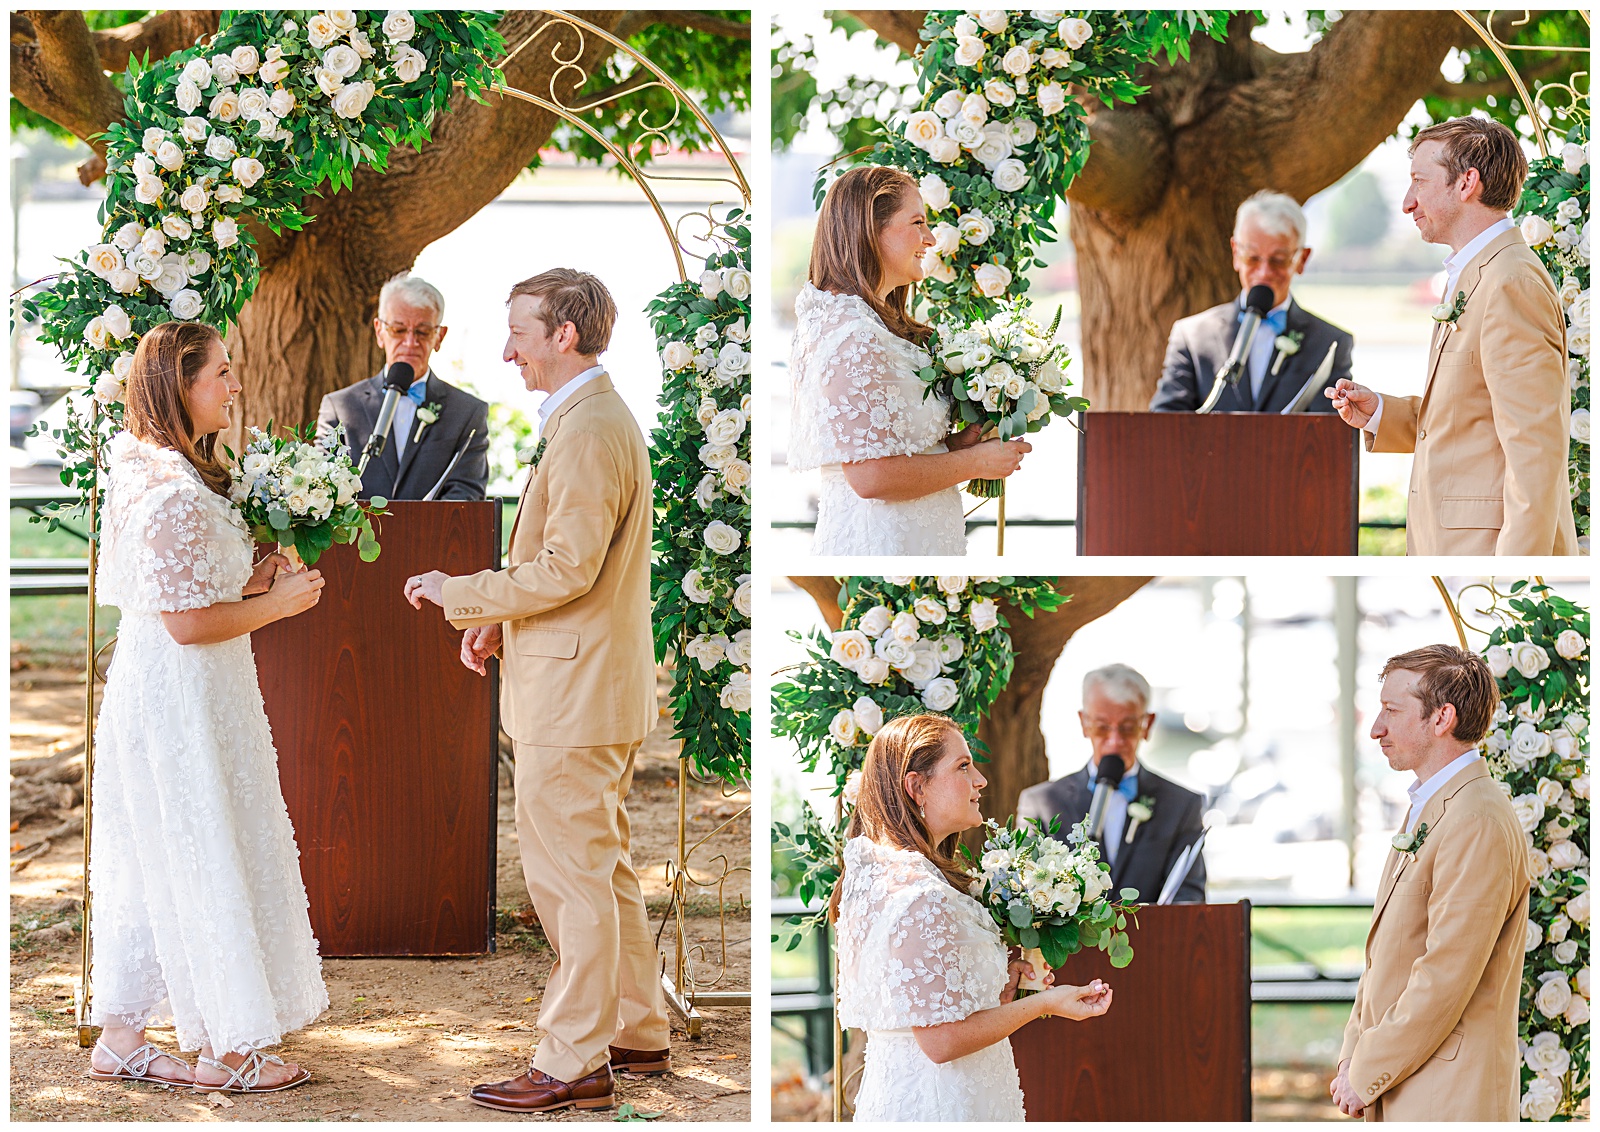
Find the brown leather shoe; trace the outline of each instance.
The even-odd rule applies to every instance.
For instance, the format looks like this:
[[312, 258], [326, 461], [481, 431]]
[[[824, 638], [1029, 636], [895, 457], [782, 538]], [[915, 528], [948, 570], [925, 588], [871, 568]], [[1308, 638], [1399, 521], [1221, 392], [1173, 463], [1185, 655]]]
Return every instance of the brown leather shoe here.
[[666, 1074], [671, 1070], [670, 1049], [650, 1051], [640, 1051], [611, 1046], [609, 1050], [611, 1069], [616, 1072], [639, 1076], [654, 1076]]
[[530, 1067], [524, 1074], [503, 1082], [475, 1085], [468, 1097], [475, 1104], [498, 1110], [523, 1113], [546, 1112], [569, 1107], [586, 1110], [611, 1109], [614, 1103], [614, 1079], [609, 1065], [602, 1065], [598, 1070], [571, 1083], [563, 1082]]

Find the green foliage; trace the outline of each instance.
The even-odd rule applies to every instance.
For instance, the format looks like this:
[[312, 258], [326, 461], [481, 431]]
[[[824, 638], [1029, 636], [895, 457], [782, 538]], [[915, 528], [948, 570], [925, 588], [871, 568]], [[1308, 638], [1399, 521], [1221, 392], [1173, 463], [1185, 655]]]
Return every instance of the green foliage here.
[[[1490, 116], [1532, 141], [1531, 120], [1520, 96], [1511, 89], [1505, 67], [1473, 31], [1463, 24], [1458, 55], [1464, 67], [1459, 88], [1425, 95], [1423, 101], [1429, 121], [1438, 122], [1478, 111]], [[1588, 52], [1512, 51], [1508, 55], [1541, 107], [1541, 117], [1558, 135], [1576, 124], [1568, 96], [1554, 91], [1541, 99], [1537, 91], [1550, 82], [1569, 83], [1575, 74], [1589, 71]], [[1502, 12], [1492, 23], [1492, 31], [1516, 47], [1587, 47], [1590, 41], [1589, 23], [1577, 9], [1544, 11]], [[1482, 10], [1471, 13], [1481, 23], [1488, 23], [1490, 13]], [[1588, 91], [1586, 77], [1581, 83], [1585, 104]]]
[[699, 772], [731, 783], [748, 781], [750, 770], [750, 617], [752, 592], [750, 550], [750, 231], [747, 213], [735, 208], [722, 217], [712, 237], [717, 246], [699, 279], [673, 284], [647, 306], [665, 368], [658, 425], [651, 436], [656, 515], [652, 572], [653, 630], [658, 661], [676, 657], [672, 702], [676, 733], [683, 741], [682, 754]]
[[[842, 151], [849, 152], [873, 144], [886, 104], [899, 111], [916, 103], [916, 83], [895, 84], [884, 80], [849, 77], [842, 86], [825, 91], [819, 89], [813, 73], [817, 61], [815, 44], [809, 36], [791, 41], [783, 38], [783, 33], [774, 20], [771, 81], [773, 146], [776, 153], [788, 150], [813, 114], [830, 125]], [[844, 31], [848, 37], [877, 35], [854, 17], [842, 12], [827, 12], [832, 27]], [[890, 43], [883, 47], [903, 60], [911, 57]]]

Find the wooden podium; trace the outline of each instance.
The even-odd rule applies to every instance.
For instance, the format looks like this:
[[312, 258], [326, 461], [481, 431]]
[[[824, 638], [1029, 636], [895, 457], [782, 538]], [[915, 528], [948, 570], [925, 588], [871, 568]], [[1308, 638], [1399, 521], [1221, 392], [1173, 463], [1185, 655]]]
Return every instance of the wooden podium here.
[[1221, 414], [1090, 412], [1082, 414], [1078, 475], [1077, 546], [1079, 555], [1353, 555], [1357, 553], [1359, 432], [1333, 414]]
[[1119, 972], [1097, 949], [1078, 953], [1055, 976], [1057, 982], [1083, 985], [1099, 977], [1113, 987], [1113, 1004], [1105, 1016], [1081, 1022], [1053, 1018], [1033, 1021], [1011, 1037], [1029, 1121], [1247, 1121], [1251, 1119], [1250, 936], [1248, 902], [1232, 904], [1147, 906], [1140, 910], [1136, 930], [1130, 925], [1134, 962]]
[[361, 563], [353, 546], [335, 546], [316, 562], [327, 583], [317, 607], [252, 634], [262, 695], [279, 757], [280, 782], [296, 835], [313, 930], [323, 956], [433, 956], [486, 953], [494, 943], [498, 703], [497, 661], [485, 679], [459, 663], [460, 632], [451, 628], [436, 605], [414, 610], [402, 596], [405, 578], [435, 568], [457, 575], [499, 566], [499, 508], [494, 502], [390, 502], [390, 515], [377, 520], [381, 554], [374, 563]]

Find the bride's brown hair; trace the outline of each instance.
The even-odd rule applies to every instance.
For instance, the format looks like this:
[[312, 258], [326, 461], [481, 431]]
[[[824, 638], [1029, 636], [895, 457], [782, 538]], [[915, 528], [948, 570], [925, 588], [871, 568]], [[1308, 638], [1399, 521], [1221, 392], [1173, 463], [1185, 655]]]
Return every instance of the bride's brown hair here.
[[[856, 805], [846, 829], [846, 837], [867, 836], [879, 843], [922, 854], [937, 866], [951, 885], [965, 893], [972, 878], [958, 865], [954, 855], [960, 834], [952, 834], [935, 846], [926, 823], [905, 786], [906, 776], [913, 771], [928, 779], [943, 759], [966, 741], [960, 727], [946, 716], [930, 713], [898, 717], [883, 724], [872, 739], [864, 758]], [[831, 918], [837, 920], [843, 883], [843, 866], [830, 903]]]
[[222, 338], [213, 326], [196, 322], [168, 322], [157, 325], [143, 335], [136, 350], [124, 393], [124, 426], [142, 441], [177, 451], [190, 462], [210, 489], [226, 498], [232, 479], [224, 463], [215, 454], [217, 433], [192, 439], [193, 419], [188, 404], [188, 392], [211, 357], [213, 348], [222, 346]]
[[809, 281], [818, 289], [860, 297], [874, 310], [893, 334], [923, 346], [932, 335], [932, 328], [915, 320], [909, 312], [910, 284], [897, 287], [884, 300], [876, 294], [882, 282], [882, 263], [878, 237], [881, 229], [909, 199], [922, 204], [917, 182], [905, 172], [893, 168], [867, 165], [854, 168], [841, 175], [829, 189], [819, 214], [808, 273]]

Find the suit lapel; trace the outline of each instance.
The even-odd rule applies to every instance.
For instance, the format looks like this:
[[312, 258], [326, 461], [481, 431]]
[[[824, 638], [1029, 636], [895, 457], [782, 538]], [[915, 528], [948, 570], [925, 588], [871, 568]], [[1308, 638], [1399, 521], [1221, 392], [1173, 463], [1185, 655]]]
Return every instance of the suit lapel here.
[[[1474, 293], [1481, 280], [1483, 267], [1499, 252], [1521, 238], [1517, 229], [1513, 228], [1503, 233], [1488, 244], [1463, 270], [1452, 293], [1443, 297], [1442, 303], [1453, 306], [1456, 293], [1464, 293], [1466, 297], [1461, 318], [1465, 317], [1465, 307], [1470, 305]], [[1440, 358], [1451, 334], [1458, 333], [1459, 329], [1451, 329], [1448, 324], [1441, 323], [1436, 325], [1430, 348], [1428, 375], [1419, 409], [1426, 408]]]
[[[546, 458], [559, 430], [560, 422], [575, 406], [590, 397], [603, 392], [615, 392], [608, 373], [603, 372], [591, 380], [552, 414], [541, 430], [540, 441], [544, 444]], [[541, 474], [540, 465], [535, 465], [530, 470], [530, 474], [523, 490], [511, 534], [513, 541], [524, 509], [523, 505], [536, 480]]]
[[442, 421], [447, 393], [444, 383], [429, 370], [424, 395], [424, 403], [432, 402], [440, 405], [440, 419], [427, 428], [422, 441], [412, 441], [411, 436], [415, 434], [416, 428], [419, 421], [414, 417], [403, 456], [399, 460], [395, 482], [395, 491], [397, 495], [400, 485], [410, 469], [422, 445]]
[[[1447, 809], [1450, 799], [1468, 784], [1489, 775], [1487, 764], [1480, 758], [1478, 762], [1459, 772], [1430, 798], [1419, 816], [1416, 828], [1426, 823], [1431, 833], [1437, 828]], [[1408, 862], [1397, 877], [1396, 872], [1401, 856], [1399, 851], [1391, 847], [1385, 862], [1385, 869], [1375, 901], [1373, 918], [1368, 937], [1369, 945], [1383, 911], [1399, 880], [1404, 879], [1405, 871], [1414, 865], [1415, 861]]]
[[1302, 334], [1302, 348], [1294, 354], [1284, 357], [1276, 375], [1272, 372], [1279, 352], [1275, 349], [1269, 355], [1260, 393], [1253, 401], [1253, 411], [1264, 412], [1280, 383], [1289, 383], [1292, 376], [1295, 382], [1287, 387], [1297, 390], [1305, 378], [1296, 372], [1303, 362], [1306, 353], [1303, 347], [1305, 337], [1309, 328], [1309, 320], [1291, 296], [1285, 319], [1285, 332], [1298, 331]]

